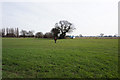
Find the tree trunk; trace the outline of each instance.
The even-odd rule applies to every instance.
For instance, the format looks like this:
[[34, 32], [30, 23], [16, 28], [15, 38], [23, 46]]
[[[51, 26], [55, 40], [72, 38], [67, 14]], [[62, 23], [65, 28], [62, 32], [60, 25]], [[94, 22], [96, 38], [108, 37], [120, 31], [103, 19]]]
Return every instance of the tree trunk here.
[[66, 32], [62, 32], [64, 33], [60, 34], [60, 39], [64, 39], [66, 35]]

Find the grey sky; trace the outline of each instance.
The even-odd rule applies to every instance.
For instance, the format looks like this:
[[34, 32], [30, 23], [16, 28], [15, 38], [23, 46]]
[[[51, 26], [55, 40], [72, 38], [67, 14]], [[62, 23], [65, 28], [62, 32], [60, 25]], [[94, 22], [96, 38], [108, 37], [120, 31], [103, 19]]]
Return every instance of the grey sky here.
[[67, 20], [75, 25], [76, 30], [72, 33], [69, 35], [80, 35], [78, 34], [87, 35], [100, 35], [98, 34], [103, 33], [106, 35], [111, 35], [118, 34], [118, 2], [116, 1], [111, 0], [109, 1], [87, 1], [82, 0], [79, 2], [68, 2], [70, 1], [62, 2], [54, 2], [56, 1], [50, 2], [11, 2], [6, 2], [2, 3], [2, 21], [3, 27], [17, 27], [21, 30], [22, 29], [29, 30], [33, 30], [36, 32], [40, 31], [41, 32], [46, 33], [44, 32], [48, 32], [54, 27], [55, 23], [60, 21], [61, 20]]

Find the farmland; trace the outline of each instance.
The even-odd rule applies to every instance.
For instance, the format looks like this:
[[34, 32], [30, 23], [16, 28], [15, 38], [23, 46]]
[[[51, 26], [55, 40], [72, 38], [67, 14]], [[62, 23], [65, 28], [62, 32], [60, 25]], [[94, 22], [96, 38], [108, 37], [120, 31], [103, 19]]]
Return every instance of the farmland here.
[[58, 40], [56, 44], [54, 42], [52, 39], [44, 39], [26, 38], [3, 38], [2, 41], [2, 74], [3, 78], [117, 78], [118, 76], [118, 72], [117, 74], [118, 68], [118, 39], [62, 39]]

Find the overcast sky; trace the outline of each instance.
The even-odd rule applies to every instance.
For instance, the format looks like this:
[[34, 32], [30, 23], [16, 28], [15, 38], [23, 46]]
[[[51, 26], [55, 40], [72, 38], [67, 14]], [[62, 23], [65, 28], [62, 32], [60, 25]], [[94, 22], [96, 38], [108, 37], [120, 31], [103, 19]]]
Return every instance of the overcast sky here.
[[72, 2], [67, 0], [65, 3], [63, 0], [62, 1], [56, 2], [55, 1], [49, 2], [48, 1], [44, 2], [3, 2], [2, 5], [2, 21], [3, 27], [11, 27], [16, 28], [17, 26], [20, 30], [23, 29], [28, 31], [29, 30], [33, 30], [36, 32], [44, 32], [42, 33], [49, 32], [54, 27], [55, 23], [60, 21], [61, 20], [66, 20], [74, 24], [76, 29], [73, 33], [69, 34], [72, 35], [77, 35], [82, 34], [83, 36], [87, 36], [91, 35], [95, 36], [101, 34], [99, 33], [103, 33], [106, 35], [111, 35], [118, 34], [118, 1], [116, 0], [106, 0], [93, 1], [95, 0], [89, 1], [85, 0], [81, 0], [78, 2]]

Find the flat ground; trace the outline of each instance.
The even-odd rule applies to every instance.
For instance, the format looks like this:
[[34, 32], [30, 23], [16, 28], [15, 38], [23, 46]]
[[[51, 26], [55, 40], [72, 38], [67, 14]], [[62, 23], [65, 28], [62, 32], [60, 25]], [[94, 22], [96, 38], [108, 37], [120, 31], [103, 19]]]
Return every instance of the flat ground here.
[[52, 39], [43, 39], [25, 38], [3, 38], [2, 50], [2, 60], [3, 58], [2, 66], [3, 70], [2, 72], [3, 78], [117, 78], [118, 76], [118, 72], [117, 74], [118, 68], [118, 39], [64, 39], [58, 40], [56, 44], [54, 42]]

